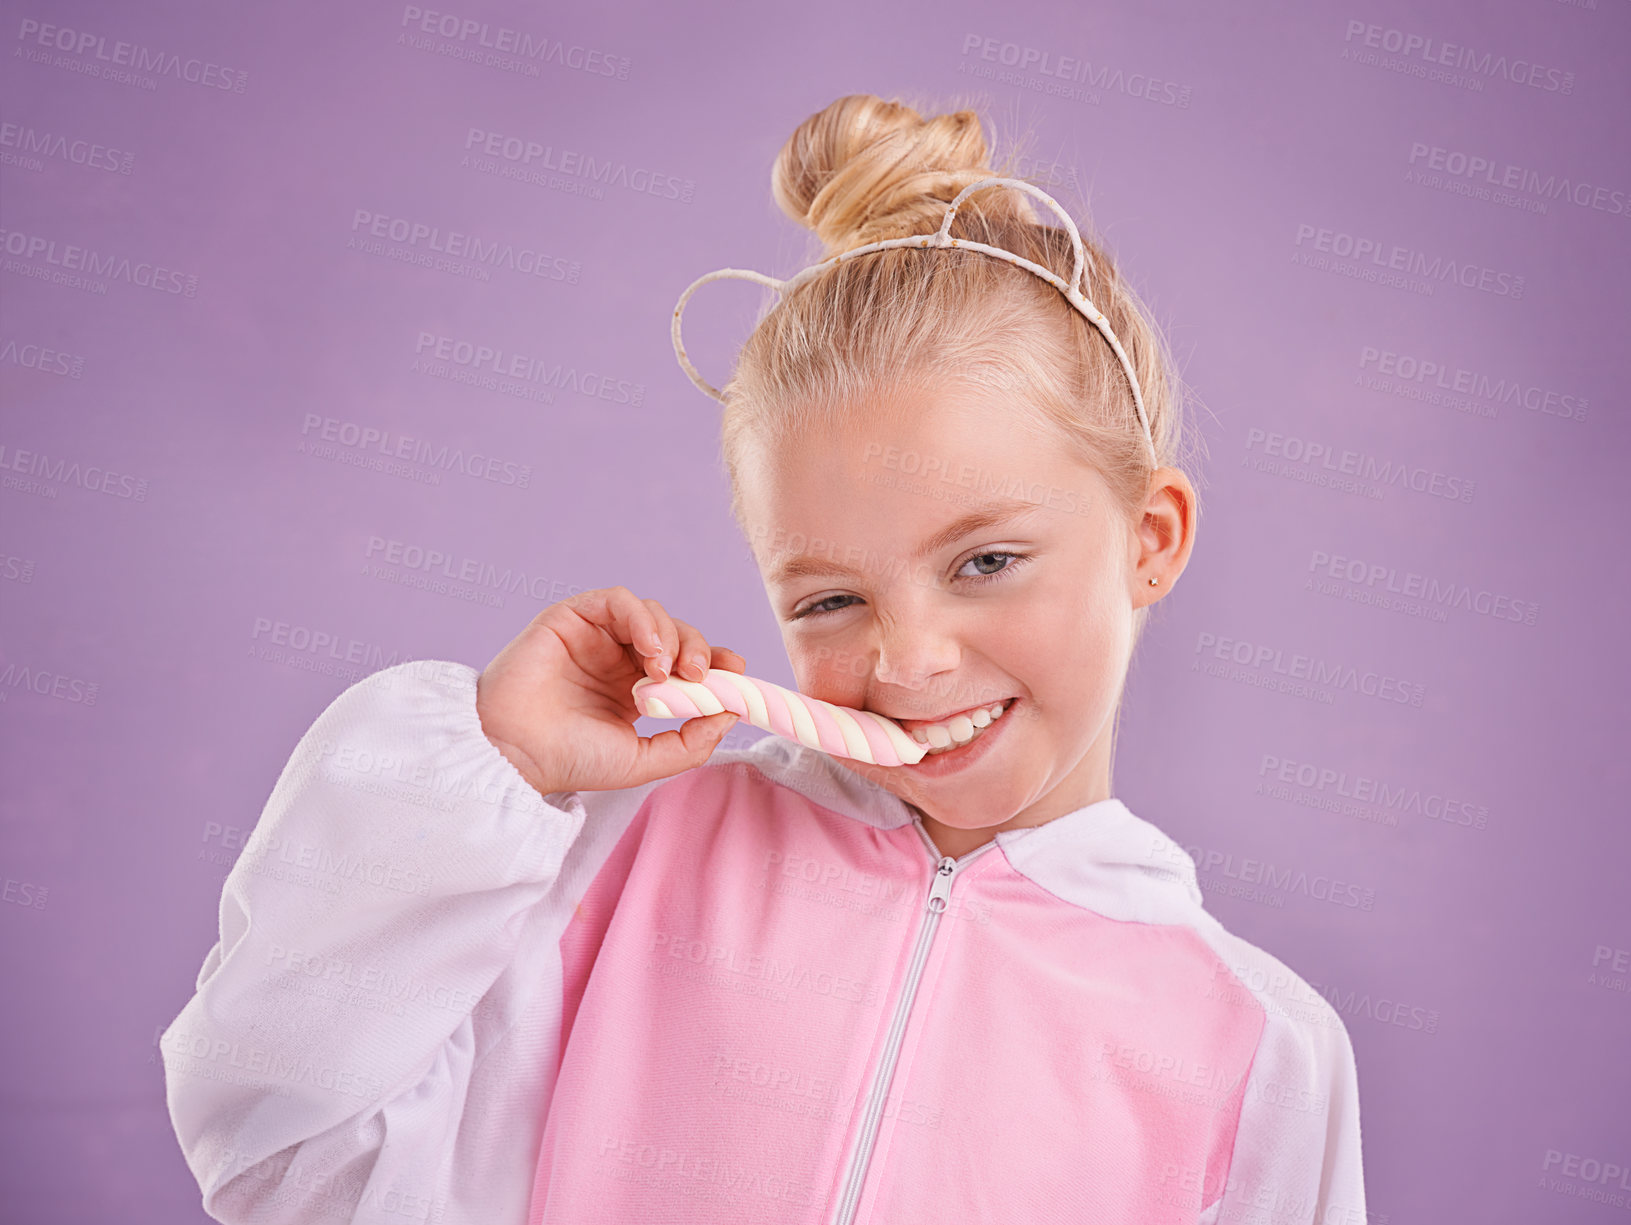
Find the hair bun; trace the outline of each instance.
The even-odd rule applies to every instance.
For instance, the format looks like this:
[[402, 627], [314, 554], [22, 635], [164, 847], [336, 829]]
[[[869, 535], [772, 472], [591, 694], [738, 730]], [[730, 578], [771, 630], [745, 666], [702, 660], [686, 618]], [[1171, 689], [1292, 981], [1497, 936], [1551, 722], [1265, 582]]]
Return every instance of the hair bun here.
[[[780, 209], [813, 231], [831, 254], [879, 240], [932, 231], [940, 226], [947, 205], [968, 184], [993, 175], [988, 145], [976, 111], [965, 109], [925, 118], [908, 104], [868, 94], [852, 94], [840, 98], [802, 122], [779, 152], [772, 171], [772, 193]], [[971, 196], [958, 211], [1035, 219], [1024, 193], [992, 187]]]

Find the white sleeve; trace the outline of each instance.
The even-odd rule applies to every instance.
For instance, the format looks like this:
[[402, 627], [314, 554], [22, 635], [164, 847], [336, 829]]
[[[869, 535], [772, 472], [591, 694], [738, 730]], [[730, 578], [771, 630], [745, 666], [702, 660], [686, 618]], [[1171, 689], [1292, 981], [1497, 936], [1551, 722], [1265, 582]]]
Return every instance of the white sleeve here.
[[1295, 990], [1259, 993], [1268, 1008], [1264, 1031], [1249, 1074], [1232, 1156], [1222, 1195], [1199, 1219], [1198, 1225], [1228, 1225], [1232, 1222], [1270, 1220], [1279, 1225], [1366, 1225], [1357, 1071], [1352, 1043], [1339, 1014], [1324, 998], [1293, 976]]
[[379, 671], [340, 693], [302, 736], [222, 888], [218, 940], [205, 957], [193, 995], [160, 1037], [169, 1116], [208, 1213], [223, 1222], [401, 1221], [405, 1215], [436, 1220], [517, 1219], [533, 1172], [526, 1162], [554, 1076], [550, 1045], [560, 1025], [558, 937], [595, 868], [586, 846], [602, 856], [648, 788], [540, 796], [484, 735], [475, 708], [476, 670], [463, 664], [419, 660]]

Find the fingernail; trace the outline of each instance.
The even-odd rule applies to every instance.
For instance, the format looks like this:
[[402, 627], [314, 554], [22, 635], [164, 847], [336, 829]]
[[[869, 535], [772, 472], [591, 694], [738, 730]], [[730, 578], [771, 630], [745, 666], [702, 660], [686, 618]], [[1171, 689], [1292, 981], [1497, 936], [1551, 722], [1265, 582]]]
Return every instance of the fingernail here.
[[670, 667], [670, 656], [665, 652], [657, 657], [656, 662], [658, 668], [663, 677], [667, 677]]

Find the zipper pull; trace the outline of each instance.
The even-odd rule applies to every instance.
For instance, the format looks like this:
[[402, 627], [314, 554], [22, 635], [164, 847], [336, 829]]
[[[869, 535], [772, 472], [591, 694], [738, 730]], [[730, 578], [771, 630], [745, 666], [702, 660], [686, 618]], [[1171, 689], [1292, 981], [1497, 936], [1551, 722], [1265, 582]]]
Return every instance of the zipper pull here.
[[927, 902], [928, 908], [935, 913], [944, 910], [947, 904], [953, 875], [956, 870], [956, 860], [950, 856], [943, 856], [939, 861], [936, 874]]

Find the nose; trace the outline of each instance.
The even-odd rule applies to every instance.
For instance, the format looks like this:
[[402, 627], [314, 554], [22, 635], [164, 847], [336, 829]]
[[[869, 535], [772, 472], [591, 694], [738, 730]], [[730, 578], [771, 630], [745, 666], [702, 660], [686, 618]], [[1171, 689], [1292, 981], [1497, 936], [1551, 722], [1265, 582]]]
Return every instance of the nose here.
[[935, 675], [954, 672], [959, 663], [960, 649], [953, 636], [938, 629], [927, 618], [917, 617], [908, 621], [904, 619], [880, 620], [877, 635], [877, 652], [874, 674], [880, 683], [906, 689], [922, 689]]

